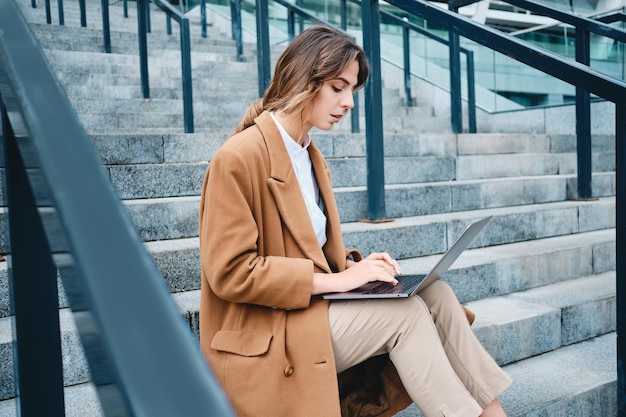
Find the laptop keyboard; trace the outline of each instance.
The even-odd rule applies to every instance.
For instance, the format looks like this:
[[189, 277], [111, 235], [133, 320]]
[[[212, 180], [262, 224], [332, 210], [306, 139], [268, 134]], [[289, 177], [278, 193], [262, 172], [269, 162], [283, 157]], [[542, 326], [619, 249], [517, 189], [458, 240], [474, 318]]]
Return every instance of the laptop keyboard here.
[[364, 293], [367, 294], [391, 294], [405, 292], [408, 288], [409, 291], [419, 284], [423, 280], [425, 276], [423, 275], [404, 275], [397, 277], [398, 281], [399, 281], [397, 285], [393, 285], [389, 283], [384, 282], [377, 286]]

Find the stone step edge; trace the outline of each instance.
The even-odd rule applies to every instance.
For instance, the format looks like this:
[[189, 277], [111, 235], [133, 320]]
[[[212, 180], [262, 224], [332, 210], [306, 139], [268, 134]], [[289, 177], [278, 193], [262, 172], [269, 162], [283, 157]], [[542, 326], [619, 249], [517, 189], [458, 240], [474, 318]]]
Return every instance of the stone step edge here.
[[[469, 249], [458, 258], [444, 277], [457, 291], [458, 296], [465, 302], [487, 297], [497, 296], [556, 282], [614, 270], [616, 265], [614, 252], [615, 242], [615, 229], [607, 229], [598, 231], [528, 241], [478, 249]], [[200, 279], [199, 239], [191, 238], [146, 242], [145, 247], [153, 259], [171, 292], [178, 292], [199, 289]], [[442, 256], [438, 254], [399, 261], [404, 273], [409, 274], [426, 273]], [[9, 314], [8, 298], [7, 263], [4, 258], [0, 263], [0, 288], [5, 288], [4, 292], [0, 292], [0, 309], [5, 317]], [[492, 282], [484, 281], [496, 271], [511, 280], [512, 284], [506, 285], [494, 283], [490, 291], [475, 291], [476, 286], [491, 286]], [[554, 272], [543, 266], [544, 262], [551, 265], [566, 264], [565, 271], [559, 273], [557, 267]], [[60, 286], [59, 302], [62, 307], [68, 306], [61, 283]]]
[[[604, 416], [615, 415], [616, 401], [616, 365], [612, 359], [616, 354], [615, 344], [616, 336], [612, 333], [531, 358], [502, 367], [513, 378], [513, 384], [499, 397], [509, 417], [520, 417], [540, 415], [547, 417], [559, 417], [572, 405], [572, 412], [567, 416], [574, 417], [588, 417], [590, 412]], [[91, 382], [65, 387], [66, 409], [66, 417], [99, 417], [103, 416], [95, 388]], [[15, 399], [0, 401], [0, 417], [16, 417], [16, 408]], [[421, 417], [415, 406], [411, 406], [394, 417]], [[603, 410], [584, 409], [577, 413], [580, 407], [576, 403], [597, 407]], [[579, 374], [591, 376], [581, 379]], [[564, 383], [571, 380], [574, 384]]]
[[[531, 321], [529, 328], [535, 330], [539, 327], [546, 326], [548, 330], [554, 332], [556, 327], [562, 327], [559, 313], [569, 307], [585, 306], [586, 304], [602, 302], [598, 294], [582, 294], [572, 306], [564, 305], [555, 307], [555, 303], [534, 304], [521, 302], [510, 304], [511, 311], [503, 317], [502, 313], [504, 297], [494, 297], [467, 304], [470, 309], [477, 313], [477, 320], [472, 327], [487, 350], [505, 349], [511, 341], [517, 342], [520, 340], [506, 338], [490, 339], [485, 336], [485, 330], [496, 332], [500, 329], [510, 328], [509, 334], [518, 333], [520, 338], [538, 338], [534, 332], [529, 335], [525, 333], [518, 323]], [[172, 299], [181, 313], [181, 317], [190, 327], [191, 332], [198, 338], [198, 321], [200, 297], [200, 290], [172, 294]], [[544, 346], [543, 350], [525, 352], [517, 345], [512, 348], [519, 350], [515, 353], [526, 355], [512, 358], [503, 358], [500, 354], [493, 357], [502, 365], [516, 362], [586, 340], [592, 339], [603, 334], [610, 333], [616, 329], [614, 327], [598, 329], [596, 333], [584, 339], [572, 341], [566, 344], [551, 344]], [[59, 316], [62, 337], [66, 342], [78, 347], [78, 351], [82, 350], [77, 334], [72, 311], [68, 308], [59, 309]], [[612, 279], [614, 285], [614, 271], [603, 274], [580, 278], [566, 282], [549, 285], [529, 292], [548, 289], [555, 291], [575, 287], [583, 281], [588, 287], [601, 280], [606, 281]], [[0, 318], [0, 344], [11, 344], [13, 335], [11, 327], [13, 318]], [[76, 354], [83, 356], [75, 349], [66, 349], [70, 346], [65, 346], [64, 356]], [[610, 289], [602, 296], [615, 300], [614, 286], [611, 294]], [[71, 364], [85, 364], [84, 359], [76, 359], [64, 363]], [[69, 341], [68, 335], [73, 335], [74, 341]]]

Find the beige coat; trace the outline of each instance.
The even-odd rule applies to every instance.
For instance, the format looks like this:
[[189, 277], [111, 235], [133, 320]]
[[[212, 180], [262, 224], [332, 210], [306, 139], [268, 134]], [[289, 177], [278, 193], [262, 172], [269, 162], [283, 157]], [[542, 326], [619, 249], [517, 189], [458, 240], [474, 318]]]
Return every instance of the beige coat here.
[[[343, 402], [340, 406], [339, 388], [328, 325], [328, 303], [311, 296], [313, 272], [337, 272], [345, 269], [346, 255], [328, 165], [314, 143], [308, 148], [328, 219], [327, 242], [322, 251], [316, 239], [298, 183], [281, 136], [267, 111], [257, 118], [256, 125], [230, 138], [213, 157], [204, 181], [200, 213], [200, 249], [202, 268], [200, 319], [200, 338], [202, 350], [239, 416], [244, 417], [298, 417], [391, 416], [411, 402], [387, 356], [341, 374]], [[364, 381], [364, 375], [369, 375], [371, 382]]]

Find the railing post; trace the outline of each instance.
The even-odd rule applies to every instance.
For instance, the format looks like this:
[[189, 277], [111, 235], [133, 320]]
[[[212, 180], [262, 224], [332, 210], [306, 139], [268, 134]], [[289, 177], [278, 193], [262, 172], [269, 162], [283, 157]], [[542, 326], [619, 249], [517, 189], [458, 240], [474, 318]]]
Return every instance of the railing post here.
[[[360, 92], [358, 91], [353, 94], [354, 106], [350, 112], [351, 118], [351, 133], [360, 133]], [[346, 16], [342, 16], [342, 25], [347, 24]], [[342, 4], [345, 9], [346, 0], [342, 0]], [[342, 27], [343, 31], [347, 31], [347, 27]], [[344, 9], [341, 13], [345, 13]], [[353, 41], [357, 42], [356, 41], [353, 37]]]
[[340, 21], [341, 29], [345, 31], [347, 30], [347, 0], [340, 0]]
[[384, 171], [384, 146], [382, 108], [382, 87], [380, 49], [380, 20], [378, 0], [362, 0], [363, 45], [371, 67], [369, 77], [365, 87], [366, 141], [367, 175], [367, 193], [368, 197], [367, 220], [375, 222], [384, 221], [386, 214], [385, 208]]
[[52, 23], [51, 14], [51, 7], [50, 0], [45, 0], [45, 6], [46, 18], [46, 22], [47, 24], [51, 24]]
[[468, 111], [469, 133], [477, 133], [476, 110], [476, 104], [475, 81], [475, 71], [473, 51], [469, 50], [466, 55], [467, 65], [467, 74], [468, 96]]
[[86, 5], [85, 0], [79, 0], [80, 17], [81, 27], [85, 27], [87, 26], [86, 15]]
[[139, 47], [140, 69], [140, 73], [142, 93], [144, 99], [150, 99], [150, 93], [148, 69], [147, 44], [146, 21], [146, 0], [137, 0], [138, 37]]
[[[167, 35], [171, 35], [172, 33], [172, 26], [171, 21], [172, 19], [170, 15], [166, 13], [166, 31]], [[172, 0], [168, 0], [169, 3], [172, 4]]]
[[61, 342], [58, 309], [57, 274], [34, 195], [16, 139], [0, 96], [0, 107], [6, 175], [7, 202], [9, 223], [10, 257], [8, 276], [15, 335], [14, 348], [14, 362], [18, 415], [25, 417], [47, 416], [60, 417], [65, 415]]
[[231, 25], [232, 39], [235, 41], [237, 50], [237, 57], [238, 61], [243, 61], [243, 50], [242, 29], [241, 6], [241, 0], [230, 0], [231, 12]]
[[404, 68], [404, 76], [405, 102], [408, 107], [412, 106], [413, 102], [411, 90], [411, 79], [410, 48], [410, 44], [409, 27], [403, 24], [402, 26], [403, 38], [403, 46]]
[[258, 74], [258, 89], [259, 97], [263, 97], [265, 91], [269, 86], [271, 76], [269, 30], [269, 19], [268, 0], [257, 0], [255, 5], [256, 11], [257, 54]]
[[354, 106], [350, 113], [351, 113], [351, 133], [360, 133], [360, 120], [359, 111], [360, 105], [359, 100], [360, 100], [358, 91], [353, 94]]
[[103, 31], [104, 43], [104, 48], [106, 53], [111, 53], [111, 42], [110, 29], [109, 6], [109, 0], [101, 0], [102, 12]]
[[[460, 51], [460, 37], [452, 27], [448, 29], [449, 31], [449, 66], [451, 103], [450, 107], [451, 115], [451, 126], [454, 133], [462, 133], [463, 129], [462, 114], [461, 72]], [[458, 8], [451, 5], [449, 7], [451, 11], [458, 12]]]
[[[591, 137], [591, 126], [590, 122], [591, 114], [591, 106], [590, 93], [579, 87], [576, 87], [576, 124], [577, 146], [577, 184], [577, 199], [592, 199]], [[588, 66], [590, 63], [590, 35], [587, 30], [577, 27], [576, 30], [576, 61]]]
[[147, 0], [145, 10], [145, 15], [146, 33], [151, 33], [151, 21], [150, 4], [151, 0]]
[[[299, 33], [301, 33], [304, 29], [304, 18], [303, 16], [299, 16]], [[303, 0], [295, 0], [295, 5], [299, 7], [299, 8], [303, 8], [304, 7], [303, 2]]]
[[206, 0], [200, 0], [200, 4], [201, 24], [201, 37], [206, 38], [207, 36], [207, 28], [206, 7]]
[[59, 25], [63, 26], [64, 24], [64, 9], [63, 0], [57, 0], [58, 13], [59, 21]]
[[183, 92], [184, 120], [184, 125], [185, 133], [194, 133], [193, 97], [192, 88], [191, 63], [190, 34], [189, 19], [185, 16], [184, 16], [180, 23], [181, 60]]
[[287, 19], [288, 39], [289, 43], [291, 43], [295, 37], [295, 12], [290, 8], [288, 8], [287, 13]]
[[626, 283], [623, 276], [626, 272], [626, 246], [624, 240], [626, 236], [626, 149], [626, 100], [615, 105], [616, 121], [616, 172], [615, 176], [616, 186], [616, 281], [617, 339], [617, 387], [618, 417], [626, 417], [626, 298]]

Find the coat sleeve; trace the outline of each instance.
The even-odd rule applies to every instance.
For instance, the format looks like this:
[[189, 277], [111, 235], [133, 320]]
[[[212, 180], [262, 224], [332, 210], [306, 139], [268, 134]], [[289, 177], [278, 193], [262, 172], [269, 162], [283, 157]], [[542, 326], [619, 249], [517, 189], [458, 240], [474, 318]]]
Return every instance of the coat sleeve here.
[[355, 262], [360, 262], [363, 258], [362, 254], [357, 249], [351, 248], [346, 248], [345, 250], [346, 256], [346, 258], [351, 260]]
[[[200, 251], [202, 270], [213, 292], [219, 297], [230, 302], [254, 304], [283, 309], [296, 309], [309, 307], [311, 298], [314, 267], [312, 260], [282, 256], [278, 254], [259, 254], [260, 225], [258, 204], [262, 190], [257, 189], [267, 182], [265, 178], [259, 179], [260, 173], [235, 149], [225, 148], [216, 153], [207, 171], [203, 185], [200, 214]], [[280, 235], [281, 231], [278, 225], [278, 231], [271, 231]]]

